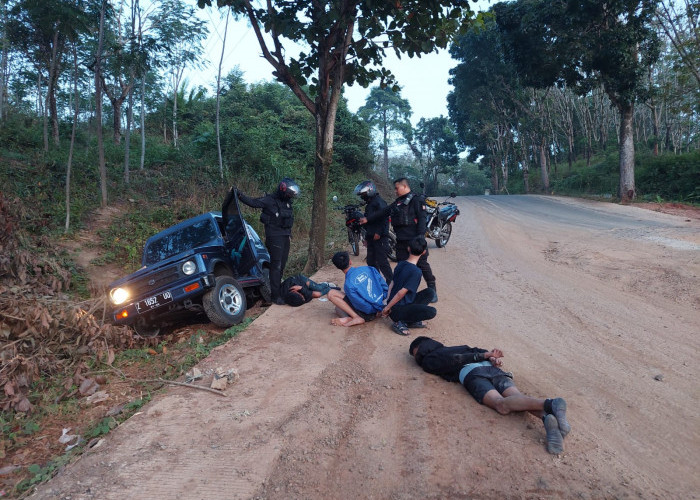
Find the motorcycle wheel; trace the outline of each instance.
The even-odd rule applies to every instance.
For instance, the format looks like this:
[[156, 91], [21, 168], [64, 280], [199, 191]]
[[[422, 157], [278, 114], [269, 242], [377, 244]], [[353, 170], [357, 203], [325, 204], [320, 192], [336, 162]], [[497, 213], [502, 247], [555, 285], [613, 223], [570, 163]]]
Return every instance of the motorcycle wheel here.
[[354, 256], [359, 256], [360, 252], [360, 238], [359, 234], [353, 231], [352, 229], [348, 228], [348, 236], [352, 251]]
[[439, 237], [435, 240], [438, 248], [445, 247], [450, 238], [452, 230], [452, 226], [450, 222], [445, 222], [445, 223], [440, 232]]
[[389, 232], [388, 241], [389, 247], [388, 251], [387, 256], [392, 262], [397, 262], [396, 249], [396, 237], [392, 230]]

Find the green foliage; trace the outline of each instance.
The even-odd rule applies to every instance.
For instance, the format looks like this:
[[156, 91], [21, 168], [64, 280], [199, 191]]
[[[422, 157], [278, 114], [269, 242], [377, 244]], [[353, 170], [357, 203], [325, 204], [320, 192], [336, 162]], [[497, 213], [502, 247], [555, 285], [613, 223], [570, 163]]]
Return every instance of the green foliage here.
[[638, 191], [642, 197], [660, 197], [670, 200], [676, 200], [696, 203], [700, 202], [700, 151], [678, 155], [669, 154], [658, 156], [647, 154], [637, 156], [635, 172]]

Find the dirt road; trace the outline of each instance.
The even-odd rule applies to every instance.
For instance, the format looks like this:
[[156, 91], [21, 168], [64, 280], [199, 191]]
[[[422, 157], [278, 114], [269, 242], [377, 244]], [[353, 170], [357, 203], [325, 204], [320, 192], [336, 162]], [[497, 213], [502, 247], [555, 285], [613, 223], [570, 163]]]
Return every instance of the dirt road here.
[[[497, 498], [699, 498], [700, 441], [698, 348], [700, 327], [700, 221], [617, 205], [538, 196], [458, 198], [461, 211], [447, 249], [437, 249], [430, 241], [430, 260], [438, 280], [438, 315], [426, 330], [416, 330], [407, 338], [395, 335], [383, 319], [352, 329], [329, 326], [333, 307], [318, 300], [298, 309], [274, 305], [236, 339], [218, 349], [200, 365], [200, 370], [237, 368], [241, 379], [222, 396], [180, 388], [169, 389], [34, 494], [34, 498], [109, 499], [137, 498], [202, 499], [270, 498], [352, 499]], [[520, 389], [530, 395], [567, 398], [572, 428], [560, 457], [545, 452], [542, 421], [525, 414], [502, 416], [476, 403], [461, 386], [424, 373], [408, 354], [408, 343], [418, 334], [430, 335], [445, 343], [500, 347]], [[327, 267], [316, 278], [340, 281], [336, 270]]]

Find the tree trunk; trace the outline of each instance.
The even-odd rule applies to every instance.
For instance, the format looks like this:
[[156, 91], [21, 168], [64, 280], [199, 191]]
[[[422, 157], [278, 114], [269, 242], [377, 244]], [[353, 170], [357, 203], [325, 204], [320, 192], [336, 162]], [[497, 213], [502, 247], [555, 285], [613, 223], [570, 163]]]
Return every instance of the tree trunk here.
[[619, 197], [622, 202], [631, 202], [636, 196], [634, 169], [634, 153], [633, 130], [633, 126], [634, 104], [620, 105], [620, 131], [619, 135], [620, 149], [620, 170]]
[[177, 111], [178, 89], [178, 85], [177, 82], [174, 86], [173, 99], [174, 97], [173, 107], [172, 124], [173, 144], [176, 149], [178, 146], [178, 142], [177, 119]]
[[[140, 170], [144, 170], [145, 156], [145, 88], [146, 72], [145, 68], [141, 68], [141, 74], [140, 119], [141, 152], [140, 159]], [[142, 36], [143, 32], [142, 27], [142, 19], [140, 7], [137, 0], [136, 10], [138, 14], [138, 19], [139, 27], [138, 32], [139, 48], [143, 49]]]
[[546, 138], [542, 137], [541, 142], [539, 149], [540, 155], [540, 163], [542, 183], [542, 188], [545, 193], [549, 193], [550, 187], [549, 174], [547, 166], [547, 156], [545, 139]]
[[389, 169], [388, 146], [388, 139], [387, 122], [386, 111], [383, 111], [383, 168], [386, 179], [389, 179]]
[[43, 138], [43, 148], [46, 153], [49, 149], [48, 136], [48, 117], [46, 113], [46, 106], [42, 102], [42, 78], [41, 69], [37, 67], [37, 76], [38, 74], [37, 83], [37, 100], [39, 113], [42, 118], [43, 128], [42, 126]]
[[108, 202], [107, 197], [107, 182], [106, 167], [104, 145], [102, 121], [102, 93], [101, 74], [105, 12], [107, 0], [102, 0], [100, 18], [97, 54], [95, 68], [95, 94], [97, 135], [100, 179], [101, 193], [101, 206], [106, 207]]
[[228, 25], [230, 10], [229, 8], [226, 15], [225, 30], [222, 45], [221, 57], [218, 69], [217, 80], [216, 109], [216, 128], [217, 146], [220, 176], [221, 180], [224, 181], [223, 165], [220, 136], [220, 82], [222, 65], [224, 56]]
[[146, 74], [144, 73], [141, 80], [141, 91], [140, 122], [141, 150], [140, 161], [140, 170], [144, 170], [145, 156], [146, 143], [145, 136], [145, 84]]
[[130, 180], [130, 140], [133, 116], [133, 87], [135, 75], [133, 69], [131, 70], [130, 79], [128, 101], [127, 122], [125, 132], [125, 143], [124, 166], [124, 179], [126, 184], [129, 184]]
[[56, 89], [58, 80], [60, 61], [62, 51], [58, 46], [60, 42], [59, 32], [57, 29], [54, 34], [49, 67], [49, 75], [47, 91], [47, 105], [51, 120], [52, 132], [52, 137], [55, 145], [59, 146], [59, 134], [58, 117], [56, 99]]
[[311, 225], [309, 240], [308, 259], [304, 269], [304, 274], [311, 274], [325, 264], [325, 239], [327, 223], [326, 217], [327, 211], [327, 190], [329, 170], [332, 159], [333, 147], [333, 132], [335, 119], [334, 112], [331, 123], [330, 110], [325, 106], [318, 106], [319, 110], [316, 116], [316, 152], [314, 166], [314, 186]]
[[69, 233], [70, 221], [70, 198], [71, 172], [72, 162], [79, 111], [79, 97], [78, 84], [79, 74], [77, 48], [74, 44], [73, 49], [74, 71], [74, 96], [75, 103], [73, 120], [69, 152], [66, 169], [66, 183], [65, 188], [66, 206], [65, 233]]
[[[5, 27], [6, 23], [3, 21], [3, 30], [0, 36], [0, 122], [4, 121], [5, 115], [5, 106], [7, 82], [8, 74], [7, 74], [9, 47], [9, 42], [7, 38], [7, 31]], [[0, 19], [6, 19], [6, 0], [0, 0]]]

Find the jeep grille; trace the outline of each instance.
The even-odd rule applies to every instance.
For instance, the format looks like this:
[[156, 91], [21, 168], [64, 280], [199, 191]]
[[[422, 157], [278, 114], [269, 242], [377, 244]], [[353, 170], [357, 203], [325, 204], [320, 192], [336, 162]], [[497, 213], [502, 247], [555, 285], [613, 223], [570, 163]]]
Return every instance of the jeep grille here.
[[160, 288], [166, 284], [178, 280], [180, 277], [179, 266], [176, 264], [167, 267], [155, 273], [147, 275], [133, 282], [129, 285], [132, 297], [138, 297], [147, 294], [152, 291]]

